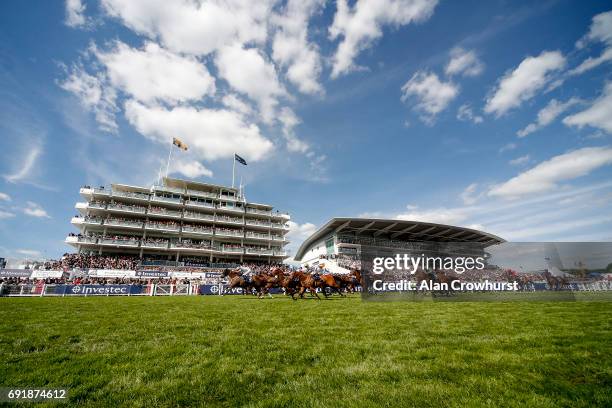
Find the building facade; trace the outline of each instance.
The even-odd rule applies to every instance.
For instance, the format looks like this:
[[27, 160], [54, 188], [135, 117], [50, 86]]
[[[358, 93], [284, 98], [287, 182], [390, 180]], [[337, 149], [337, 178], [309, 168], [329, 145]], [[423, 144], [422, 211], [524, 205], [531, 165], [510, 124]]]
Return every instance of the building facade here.
[[472, 255], [483, 254], [486, 247], [504, 242], [502, 238], [486, 232], [462, 227], [414, 221], [390, 219], [333, 218], [303, 242], [295, 256], [295, 260], [305, 265], [324, 263], [328, 269], [342, 273], [355, 268], [366, 266], [374, 256], [392, 256], [398, 253], [417, 254], [445, 254], [451, 256]]
[[172, 261], [209, 262], [257, 262], [280, 263], [288, 256], [284, 248], [288, 243], [287, 238], [289, 215], [275, 211], [271, 205], [247, 202], [237, 188], [164, 177], [162, 185], [149, 188], [119, 184], [113, 184], [109, 187], [94, 188], [87, 186], [80, 189], [80, 194], [86, 201], [75, 204], [79, 215], [72, 218], [71, 223], [79, 229], [79, 234], [69, 234], [65, 241], [82, 253], [135, 255], [143, 259], [155, 259]]

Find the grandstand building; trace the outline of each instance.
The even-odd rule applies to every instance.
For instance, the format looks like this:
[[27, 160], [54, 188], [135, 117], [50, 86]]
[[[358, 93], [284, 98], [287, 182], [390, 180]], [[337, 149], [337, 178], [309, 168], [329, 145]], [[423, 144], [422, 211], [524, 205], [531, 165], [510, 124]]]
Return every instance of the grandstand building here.
[[182, 261], [191, 264], [218, 262], [254, 262], [281, 263], [287, 256], [286, 250], [289, 215], [275, 211], [271, 205], [247, 202], [239, 189], [223, 186], [165, 177], [161, 185], [149, 188], [119, 184], [97, 188], [86, 186], [79, 190], [85, 201], [76, 204], [79, 215], [72, 218], [71, 223], [80, 230], [78, 234], [70, 234], [65, 241], [82, 253], [125, 255], [136, 255], [143, 259], [155, 259], [171, 261]]
[[363, 261], [367, 262], [374, 256], [390, 256], [397, 253], [408, 253], [417, 255], [425, 253], [462, 256], [483, 254], [486, 247], [504, 242], [503, 238], [481, 231], [461, 227], [415, 221], [408, 221], [392, 219], [333, 218], [304, 241], [295, 255], [295, 260], [309, 266], [324, 263], [326, 268], [332, 272], [345, 273], [354, 268], [360, 268]]

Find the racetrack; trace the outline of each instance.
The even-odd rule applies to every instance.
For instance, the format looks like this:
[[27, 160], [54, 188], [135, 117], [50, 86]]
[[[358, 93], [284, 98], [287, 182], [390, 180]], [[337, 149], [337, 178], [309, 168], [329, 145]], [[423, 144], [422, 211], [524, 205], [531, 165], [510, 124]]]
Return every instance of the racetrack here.
[[536, 406], [549, 407], [612, 406], [612, 302], [362, 302], [359, 296], [321, 301], [307, 299], [294, 302], [282, 296], [263, 300], [239, 296], [169, 297], [0, 298], [0, 352], [3, 360], [0, 370], [0, 387], [68, 387], [71, 402], [87, 405], [126, 406], [292, 406], [315, 407], [346, 406]]

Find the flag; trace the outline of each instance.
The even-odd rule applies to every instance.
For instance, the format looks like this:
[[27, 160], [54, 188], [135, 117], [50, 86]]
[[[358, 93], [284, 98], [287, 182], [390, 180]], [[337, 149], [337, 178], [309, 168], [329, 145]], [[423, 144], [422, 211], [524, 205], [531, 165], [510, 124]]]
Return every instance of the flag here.
[[243, 158], [240, 156], [236, 154], [235, 155], [235, 160], [244, 165], [247, 165], [247, 163], [244, 158]]
[[173, 145], [174, 145], [183, 150], [186, 151], [188, 150], [188, 146], [183, 142], [180, 140], [176, 138], [173, 138]]

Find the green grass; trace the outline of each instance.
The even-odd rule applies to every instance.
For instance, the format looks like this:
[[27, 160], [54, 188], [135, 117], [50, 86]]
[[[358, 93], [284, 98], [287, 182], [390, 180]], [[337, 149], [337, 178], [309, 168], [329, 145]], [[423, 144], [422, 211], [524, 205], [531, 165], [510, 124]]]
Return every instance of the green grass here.
[[612, 406], [612, 302], [362, 302], [359, 297], [324, 301], [304, 300], [295, 302], [283, 297], [262, 300], [240, 297], [133, 297], [0, 299], [0, 386], [23, 387], [67, 387], [72, 405], [99, 406], [226, 406], [281, 407], [392, 406], [403, 407], [454, 406], [512, 406], [567, 407]]

